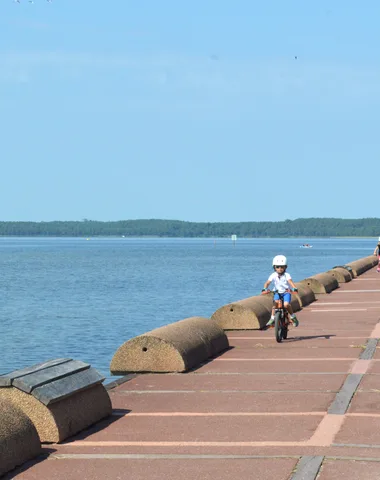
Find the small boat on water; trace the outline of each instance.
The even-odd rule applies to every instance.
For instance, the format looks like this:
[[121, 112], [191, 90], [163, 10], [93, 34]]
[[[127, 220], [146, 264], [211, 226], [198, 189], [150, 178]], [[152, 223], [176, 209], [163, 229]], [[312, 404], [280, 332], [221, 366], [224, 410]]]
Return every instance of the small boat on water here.
[[299, 246], [301, 247], [299, 248], [312, 248], [313, 246], [309, 244], [304, 244]]

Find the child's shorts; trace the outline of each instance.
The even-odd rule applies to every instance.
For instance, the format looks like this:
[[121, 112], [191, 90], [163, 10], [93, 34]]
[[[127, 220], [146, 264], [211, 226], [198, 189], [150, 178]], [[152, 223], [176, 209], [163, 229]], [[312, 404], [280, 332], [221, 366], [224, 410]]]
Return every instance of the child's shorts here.
[[[284, 302], [290, 303], [291, 301], [291, 294], [287, 292], [283, 296]], [[279, 294], [277, 293], [275, 293], [274, 296], [274, 300], [280, 300]]]

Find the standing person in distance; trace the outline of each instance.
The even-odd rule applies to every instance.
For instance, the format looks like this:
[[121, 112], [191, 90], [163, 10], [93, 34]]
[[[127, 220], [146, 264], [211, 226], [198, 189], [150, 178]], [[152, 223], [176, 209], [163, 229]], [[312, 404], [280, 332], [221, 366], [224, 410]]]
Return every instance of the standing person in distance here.
[[380, 237], [379, 237], [377, 246], [376, 247], [373, 254], [378, 257], [378, 261], [377, 272], [380, 272]]
[[[278, 255], [273, 258], [272, 264], [274, 271], [269, 277], [267, 281], [264, 284], [262, 291], [263, 294], [269, 292], [269, 286], [273, 281], [274, 289], [280, 293], [284, 293], [284, 306], [287, 310], [290, 316], [291, 321], [295, 327], [298, 327], [299, 322], [292, 309], [291, 303], [291, 296], [290, 289], [294, 292], [298, 291], [294, 283], [290, 274], [286, 272], [287, 266], [287, 258], [282, 255]], [[274, 322], [274, 311], [276, 307], [280, 308], [279, 296], [276, 292], [273, 299], [274, 301], [271, 317], [266, 326], [271, 326]]]

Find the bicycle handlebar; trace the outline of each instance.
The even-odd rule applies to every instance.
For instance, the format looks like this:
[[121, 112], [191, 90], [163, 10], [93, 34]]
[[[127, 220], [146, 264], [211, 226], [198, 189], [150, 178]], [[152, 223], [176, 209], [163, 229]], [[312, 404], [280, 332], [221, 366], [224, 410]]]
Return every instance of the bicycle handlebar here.
[[284, 295], [282, 294], [289, 293], [298, 292], [298, 289], [287, 289], [285, 292], [281, 293], [277, 290], [274, 290], [272, 291], [268, 289], [262, 289], [262, 290], [261, 294], [265, 294], [274, 293], [274, 294], [278, 293], [280, 295]]

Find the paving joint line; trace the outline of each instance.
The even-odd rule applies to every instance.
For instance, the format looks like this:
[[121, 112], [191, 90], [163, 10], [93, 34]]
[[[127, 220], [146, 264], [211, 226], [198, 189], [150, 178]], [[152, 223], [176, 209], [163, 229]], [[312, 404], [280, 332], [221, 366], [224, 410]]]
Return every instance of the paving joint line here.
[[325, 411], [311, 411], [291, 412], [287, 411], [283, 412], [264, 412], [260, 411], [256, 412], [205, 412], [193, 412], [189, 411], [173, 412], [170, 411], [166, 412], [124, 412], [124, 410], [119, 411], [115, 409], [111, 415], [118, 417], [225, 417], [229, 416], [234, 417], [254, 417], [271, 416], [275, 417], [282, 416], [325, 416]]
[[137, 377], [137, 374], [129, 374], [127, 375], [126, 375], [121, 378], [111, 382], [105, 385], [104, 386], [107, 391], [111, 390], [117, 387], [118, 386], [123, 384]]
[[380, 458], [374, 457], [368, 457], [348, 456], [327, 456], [326, 454], [325, 459], [326, 460], [330, 460], [357, 461], [365, 461], [380, 462]]
[[[191, 373], [191, 375], [201, 376], [218, 375], [223, 375], [227, 376], [232, 375], [238, 375], [242, 376], [253, 375], [266, 375], [264, 376], [273, 375], [282, 375], [280, 376], [289, 375], [343, 375], [347, 375], [347, 371], [338, 371], [336, 372], [248, 372], [244, 373], [234, 372], [221, 372], [199, 373]], [[352, 358], [349, 360], [353, 360]], [[281, 361], [281, 359], [278, 360]]]
[[[363, 373], [349, 373], [341, 389], [337, 394], [335, 399], [328, 409], [328, 414], [343, 415], [346, 413], [350, 405], [352, 399], [358, 388], [361, 381], [365, 374]], [[357, 362], [361, 360], [371, 360], [376, 350], [377, 344], [379, 339], [375, 338], [370, 338], [368, 341], [364, 350], [356, 361]]]
[[226, 359], [219, 358], [214, 361], [221, 362], [281, 362], [297, 362], [301, 361], [308, 362], [317, 362], [346, 361], [351, 361], [355, 360], [355, 357], [305, 357], [299, 358], [301, 357], [281, 358], [268, 358], [264, 357], [262, 358], [258, 357], [252, 358], [238, 358], [235, 357], [231, 358], [224, 358]]
[[370, 338], [368, 341], [364, 350], [360, 355], [359, 358], [363, 360], [368, 360], [372, 359], [377, 347], [378, 342], [379, 338]]
[[361, 448], [380, 449], [380, 445], [378, 444], [346, 444], [335, 443], [331, 444], [331, 447], [340, 447]]
[[330, 406], [328, 410], [328, 414], [340, 415], [344, 415], [348, 409], [350, 403], [352, 398], [356, 391], [364, 375], [365, 374], [349, 374], [341, 389], [337, 394], [334, 401]]
[[265, 459], [288, 458], [294, 458], [299, 459], [300, 455], [253, 455], [213, 454], [54, 454], [49, 455], [48, 459], [93, 459], [97, 458], [102, 459], [155, 459], [159, 460], [178, 459]]
[[151, 390], [147, 391], [143, 390], [124, 390], [116, 393], [122, 396], [127, 396], [131, 394], [136, 394], [140, 395], [147, 394], [181, 394], [185, 393], [188, 394], [211, 393], [241, 394], [254, 393], [290, 393], [288, 394], [297, 393], [302, 393], [325, 394], [338, 393], [340, 390], [219, 390], [214, 390]]
[[[306, 459], [307, 455], [300, 458], [300, 455], [245, 455], [223, 454], [106, 454], [61, 454], [54, 453], [50, 454], [43, 454], [38, 457], [39, 459], [54, 460], [75, 460], [80, 459], [84, 460], [103, 459], [115, 460], [119, 459], [134, 460], [132, 459], [143, 460], [196, 460], [223, 459], [230, 460], [271, 459]], [[330, 455], [325, 455], [321, 466], [326, 461], [363, 461], [379, 463], [380, 458], [376, 457], [344, 456]], [[289, 480], [298, 480], [303, 478], [312, 480], [314, 477], [293, 477]], [[297, 465], [301, 466], [300, 460]], [[308, 460], [304, 460], [304, 465]]]
[[302, 456], [297, 465], [294, 473], [289, 480], [315, 480], [317, 477], [323, 462], [325, 456]]

